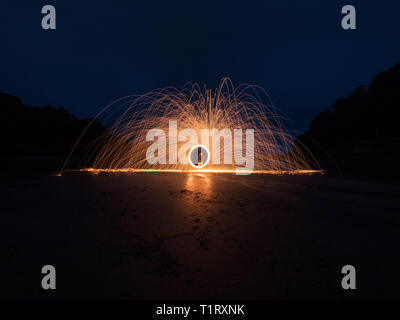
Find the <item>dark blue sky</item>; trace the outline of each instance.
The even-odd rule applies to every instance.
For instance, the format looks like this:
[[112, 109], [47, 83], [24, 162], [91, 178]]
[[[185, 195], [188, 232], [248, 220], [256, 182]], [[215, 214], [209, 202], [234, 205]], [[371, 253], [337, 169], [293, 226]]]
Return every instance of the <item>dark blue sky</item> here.
[[[21, 97], [26, 104], [40, 106], [46, 104], [64, 107], [79, 117], [90, 117], [107, 104], [121, 96], [144, 93], [152, 89], [168, 86], [182, 87], [188, 80], [214, 89], [222, 76], [229, 76], [236, 85], [245, 82], [259, 85], [269, 92], [277, 107], [295, 121], [293, 128], [304, 131], [315, 114], [328, 108], [337, 98], [347, 95], [359, 85], [369, 84], [375, 74], [388, 68], [400, 60], [399, 21], [400, 1], [338, 1], [334, 0], [272, 1], [137, 1], [33, 1], [1, 1], [0, 6], [0, 31], [1, 35], [0, 58], [0, 90]], [[41, 28], [41, 7], [46, 4], [55, 5], [57, 12], [57, 30], [47, 32]], [[341, 6], [351, 4], [357, 8], [357, 30], [345, 31], [341, 29]]]

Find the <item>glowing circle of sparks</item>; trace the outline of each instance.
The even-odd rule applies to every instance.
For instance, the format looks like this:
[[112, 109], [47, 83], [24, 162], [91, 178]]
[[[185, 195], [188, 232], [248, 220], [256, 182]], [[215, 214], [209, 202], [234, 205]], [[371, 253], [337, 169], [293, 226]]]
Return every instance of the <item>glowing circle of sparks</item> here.
[[[200, 145], [196, 145], [191, 148], [188, 155], [188, 160], [191, 166], [192, 166], [195, 168], [200, 169], [204, 167], [209, 163], [210, 159], [210, 152], [208, 148], [206, 146], [199, 144]], [[197, 148], [201, 148], [206, 151], [207, 155], [207, 160], [201, 165], [196, 165], [192, 162], [191, 157], [192, 152]]]
[[[183, 172], [200, 170], [210, 172], [232, 172], [237, 173], [240, 166], [249, 164], [247, 173], [304, 174], [321, 171], [317, 159], [305, 145], [293, 136], [282, 126], [281, 117], [267, 93], [261, 87], [245, 84], [235, 87], [229, 78], [223, 78], [215, 91], [201, 89], [199, 85], [189, 83], [181, 90], [170, 87], [154, 90], [142, 95], [131, 95], [120, 98], [106, 106], [93, 117], [76, 141], [63, 164], [59, 174], [75, 167], [94, 173], [104, 172]], [[224, 149], [210, 147], [216, 160], [223, 157], [225, 163], [225, 154], [232, 154], [225, 146], [235, 149], [235, 139], [229, 143], [229, 137], [235, 129], [246, 128], [246, 138], [238, 139], [239, 145], [246, 145], [246, 157], [238, 157], [247, 161], [236, 163], [236, 157], [240, 152], [233, 151], [234, 162], [220, 164], [219, 161], [210, 161], [211, 153], [209, 149], [195, 140], [189, 154], [189, 161], [179, 161], [170, 155], [168, 162], [165, 156], [173, 154], [180, 156], [179, 150], [185, 151], [182, 155], [187, 156], [187, 140], [179, 140], [169, 144], [167, 153], [167, 139], [162, 143], [154, 142], [151, 149], [147, 135], [155, 129], [162, 130], [166, 138], [165, 131], [178, 133], [177, 127], [190, 129], [190, 133], [185, 131], [186, 137], [200, 137], [203, 129], [208, 130], [208, 138], [224, 139]], [[254, 146], [247, 141], [247, 128], [253, 130]], [[157, 161], [149, 163], [147, 153], [156, 155]], [[201, 146], [203, 159], [200, 158], [201, 153], [199, 148], [197, 158], [193, 151]], [[103, 124], [97, 123], [101, 115]], [[170, 126], [171, 122], [175, 122], [174, 126]]]

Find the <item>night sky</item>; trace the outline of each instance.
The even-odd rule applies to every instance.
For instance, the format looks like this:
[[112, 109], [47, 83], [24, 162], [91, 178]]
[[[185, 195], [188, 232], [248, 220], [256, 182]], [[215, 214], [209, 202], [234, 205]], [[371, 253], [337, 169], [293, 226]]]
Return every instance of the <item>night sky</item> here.
[[[189, 80], [214, 89], [224, 75], [230, 77], [236, 85], [245, 82], [262, 86], [271, 96], [277, 107], [295, 121], [291, 127], [303, 132], [315, 114], [326, 109], [339, 97], [346, 96], [359, 85], [368, 85], [376, 74], [387, 69], [400, 60], [399, 22], [400, 1], [323, 1], [319, 0], [289, 1], [181, 1], [85, 1], [1, 1], [0, 5], [0, 31], [1, 35], [0, 56], [0, 90], [21, 97], [25, 104], [40, 106], [47, 104], [57, 107], [62, 106], [80, 118], [93, 116], [105, 105], [122, 96], [144, 93], [153, 89], [168, 86], [180, 88]], [[347, 4], [355, 5], [357, 12], [357, 30], [341, 30], [341, 7]], [[57, 30], [43, 30], [41, 26], [41, 7], [46, 4], [53, 4], [57, 11]]]

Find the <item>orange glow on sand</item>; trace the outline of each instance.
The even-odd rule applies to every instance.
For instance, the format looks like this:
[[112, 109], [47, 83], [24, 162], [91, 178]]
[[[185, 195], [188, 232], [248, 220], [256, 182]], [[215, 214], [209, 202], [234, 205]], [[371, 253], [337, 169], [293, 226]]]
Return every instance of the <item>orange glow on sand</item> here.
[[[67, 170], [67, 172], [86, 172], [95, 174], [106, 173], [149, 173], [154, 172], [177, 173], [224, 173], [235, 174], [236, 171], [231, 169], [191, 169], [187, 170], [169, 169], [135, 169], [131, 168], [119, 169], [105, 169], [87, 168], [82, 169], [74, 170]], [[253, 171], [248, 171], [254, 174], [260, 174], [283, 175], [306, 175], [325, 174], [325, 170], [295, 170], [291, 171], [263, 170], [255, 170]]]

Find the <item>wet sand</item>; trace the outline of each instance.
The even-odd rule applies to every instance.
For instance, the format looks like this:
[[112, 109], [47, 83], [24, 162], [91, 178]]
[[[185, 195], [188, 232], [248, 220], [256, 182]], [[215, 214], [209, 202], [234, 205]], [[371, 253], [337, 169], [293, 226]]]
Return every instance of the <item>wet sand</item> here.
[[[70, 173], [61, 177], [45, 176], [5, 181], [1, 186], [2, 200], [0, 298], [51, 298], [200, 299], [333, 298], [400, 298], [400, 254], [398, 249], [400, 225], [400, 186], [351, 181], [327, 176], [284, 176], [262, 175], [238, 176], [231, 174], [136, 173], [132, 174], [98, 174]], [[47, 264], [55, 265], [57, 273], [57, 290], [44, 292], [41, 287], [41, 267]], [[357, 290], [345, 292], [341, 287], [341, 267], [347, 264], [355, 265], [357, 272]]]

